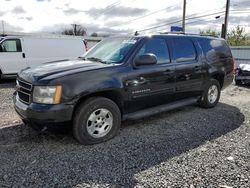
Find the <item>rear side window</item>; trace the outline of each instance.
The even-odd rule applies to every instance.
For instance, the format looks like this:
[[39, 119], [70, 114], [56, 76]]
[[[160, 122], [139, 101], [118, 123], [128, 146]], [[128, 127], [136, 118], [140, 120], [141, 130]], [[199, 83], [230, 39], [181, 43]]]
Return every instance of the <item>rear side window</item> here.
[[196, 50], [195, 50], [193, 42], [189, 39], [183, 38], [173, 38], [173, 45], [174, 47], [176, 60], [177, 62], [192, 61], [196, 59]]
[[224, 40], [219, 40], [209, 39], [203, 38], [205, 39], [199, 39], [199, 42], [206, 57], [208, 61], [214, 61], [214, 58], [218, 57], [222, 58], [231, 57], [231, 51], [230, 49]]
[[153, 39], [149, 39], [142, 47], [139, 51], [137, 55], [142, 55], [146, 53], [150, 53], [154, 54], [157, 58], [157, 64], [169, 63], [170, 61], [169, 52], [168, 47], [165, 40], [163, 39], [155, 39], [151, 38]]
[[4, 41], [1, 44], [0, 51], [3, 52], [20, 52], [22, 51], [21, 47], [21, 43], [19, 39], [8, 39]]

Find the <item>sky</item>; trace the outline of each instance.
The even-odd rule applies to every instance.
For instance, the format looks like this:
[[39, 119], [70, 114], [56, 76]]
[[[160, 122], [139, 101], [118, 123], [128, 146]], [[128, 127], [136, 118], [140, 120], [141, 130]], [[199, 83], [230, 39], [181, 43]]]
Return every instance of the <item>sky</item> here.
[[[159, 32], [170, 31], [170, 26], [181, 26], [183, 0], [93, 0], [6, 0], [0, 0], [0, 21], [3, 21], [5, 31], [36, 33], [59, 33], [65, 29], [72, 28], [71, 24], [78, 24], [86, 28], [88, 36], [94, 32], [100, 33], [119, 34], [131, 34], [137, 31], [143, 34], [150, 34]], [[186, 32], [197, 33], [201, 30], [210, 29], [220, 31], [221, 25], [224, 21], [224, 15], [226, 0], [187, 0], [186, 11]], [[250, 33], [250, 0], [231, 0], [230, 6], [229, 23], [229, 30], [239, 25], [245, 28], [246, 32]], [[0, 22], [0, 33], [2, 33], [2, 25]]]

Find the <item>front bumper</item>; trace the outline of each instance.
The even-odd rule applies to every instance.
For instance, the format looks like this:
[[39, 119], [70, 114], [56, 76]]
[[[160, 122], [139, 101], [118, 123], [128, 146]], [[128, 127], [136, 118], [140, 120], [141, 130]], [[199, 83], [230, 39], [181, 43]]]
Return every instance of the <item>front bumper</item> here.
[[65, 123], [71, 121], [73, 113], [74, 107], [72, 104], [62, 104], [54, 105], [42, 104], [32, 103], [28, 105], [25, 104], [20, 101], [19, 100], [15, 94], [13, 96], [14, 107], [16, 111], [23, 120], [27, 122], [33, 122], [39, 124], [56, 124]]

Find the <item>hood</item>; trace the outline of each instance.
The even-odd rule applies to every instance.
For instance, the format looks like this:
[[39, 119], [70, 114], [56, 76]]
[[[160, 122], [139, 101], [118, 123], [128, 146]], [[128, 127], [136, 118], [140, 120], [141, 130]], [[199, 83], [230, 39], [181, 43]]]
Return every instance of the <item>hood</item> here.
[[89, 61], [78, 59], [76, 60], [68, 60], [53, 62], [48, 63], [32, 68], [28, 68], [21, 71], [18, 75], [18, 77], [29, 82], [40, 81], [38, 80], [44, 79], [49, 77], [52, 78], [56, 78], [64, 76], [70, 74], [87, 71], [94, 70], [102, 68], [114, 66], [114, 64], [105, 64], [98, 62]]

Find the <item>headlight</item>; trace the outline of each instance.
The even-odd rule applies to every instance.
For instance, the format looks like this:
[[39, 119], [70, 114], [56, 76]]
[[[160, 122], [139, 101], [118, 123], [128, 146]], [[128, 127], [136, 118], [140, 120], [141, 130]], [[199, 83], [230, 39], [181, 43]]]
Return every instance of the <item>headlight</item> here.
[[56, 104], [60, 103], [61, 97], [62, 87], [60, 86], [35, 86], [33, 92], [33, 102], [37, 103], [50, 104]]

